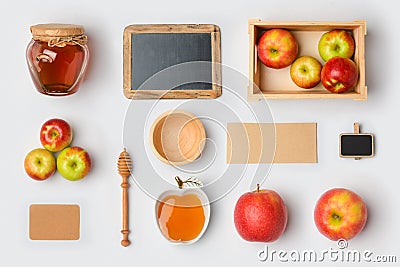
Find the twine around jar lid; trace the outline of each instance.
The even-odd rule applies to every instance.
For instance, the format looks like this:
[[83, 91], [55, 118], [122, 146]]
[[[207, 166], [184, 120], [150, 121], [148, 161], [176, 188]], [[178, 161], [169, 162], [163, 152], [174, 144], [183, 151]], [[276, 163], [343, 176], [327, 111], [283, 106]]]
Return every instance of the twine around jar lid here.
[[87, 44], [87, 37], [84, 33], [84, 29], [82, 25], [66, 24], [59, 24], [52, 23], [48, 24], [39, 24], [31, 26], [30, 29], [34, 40], [42, 41], [47, 42], [49, 46], [54, 46], [63, 47], [67, 45], [80, 45], [82, 46]]

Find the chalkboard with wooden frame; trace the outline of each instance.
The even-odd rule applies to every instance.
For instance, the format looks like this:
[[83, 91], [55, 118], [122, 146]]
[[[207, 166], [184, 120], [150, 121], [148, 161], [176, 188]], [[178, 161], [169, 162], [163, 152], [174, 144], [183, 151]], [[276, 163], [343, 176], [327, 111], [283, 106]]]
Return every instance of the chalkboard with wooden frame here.
[[[152, 24], [150, 25], [131, 25], [126, 27], [124, 31], [123, 58], [123, 83], [124, 95], [130, 99], [155, 99], [162, 98], [177, 99], [200, 98], [217, 98], [222, 94], [221, 77], [221, 65], [220, 30], [218, 26], [210, 24]], [[170, 88], [176, 80], [189, 81]], [[182, 75], [187, 76], [182, 79]]]
[[360, 127], [358, 122], [355, 122], [353, 126], [354, 128], [354, 133], [346, 133], [340, 134], [339, 139], [339, 154], [341, 158], [353, 158], [357, 160], [364, 158], [370, 158], [374, 156], [374, 135], [370, 133], [364, 134], [360, 133]]

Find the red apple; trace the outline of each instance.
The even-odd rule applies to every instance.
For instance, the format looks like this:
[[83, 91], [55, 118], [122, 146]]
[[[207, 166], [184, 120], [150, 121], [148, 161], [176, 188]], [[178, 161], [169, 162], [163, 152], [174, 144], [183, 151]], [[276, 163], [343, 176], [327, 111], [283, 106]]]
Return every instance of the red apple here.
[[324, 87], [328, 90], [334, 93], [340, 93], [345, 92], [355, 87], [357, 83], [358, 79], [358, 70], [356, 64], [350, 59], [342, 57], [333, 57], [326, 62], [323, 67], [321, 73], [321, 81]]
[[71, 143], [73, 135], [72, 129], [68, 123], [64, 120], [56, 118], [54, 118], [47, 121], [42, 125], [40, 133], [40, 140], [44, 148], [52, 152], [56, 152], [60, 151], [66, 147]]
[[234, 212], [234, 223], [237, 231], [244, 240], [254, 242], [272, 242], [277, 240], [285, 230], [287, 222], [287, 209], [281, 197], [275, 191], [269, 190], [261, 190], [257, 189], [257, 190], [243, 194], [237, 201]]
[[320, 81], [322, 65], [318, 60], [310, 56], [303, 56], [296, 59], [293, 63], [290, 68], [290, 75], [293, 82], [299, 87], [307, 89], [312, 88], [318, 85]]
[[334, 29], [323, 34], [320, 39], [318, 45], [319, 54], [324, 61], [326, 61], [333, 57], [338, 56], [349, 58], [351, 58], [354, 53], [355, 49], [355, 43], [353, 38], [351, 34], [347, 30]]
[[334, 188], [326, 192], [321, 196], [316, 204], [314, 212], [314, 220], [319, 232], [328, 238], [335, 241], [339, 239], [343, 239], [347, 240], [351, 239], [360, 233], [366, 224], [367, 218], [367, 208], [362, 198], [350, 190], [342, 188]]
[[259, 39], [257, 48], [258, 56], [262, 62], [264, 64], [268, 67], [276, 69], [279, 69], [287, 67], [296, 59], [298, 52], [298, 43], [294, 36], [288, 30], [282, 29], [271, 29], [266, 31], [265, 31]]
[[60, 174], [66, 179], [72, 181], [80, 180], [86, 176], [90, 171], [92, 166], [91, 159], [88, 152], [84, 149], [80, 147], [75, 146], [69, 147], [61, 151], [57, 158], [57, 169]]
[[52, 153], [45, 149], [41, 148], [37, 148], [29, 152], [26, 156], [24, 162], [24, 168], [27, 174], [32, 178], [39, 181], [46, 180], [55, 173], [56, 168], [56, 164], [55, 159]]

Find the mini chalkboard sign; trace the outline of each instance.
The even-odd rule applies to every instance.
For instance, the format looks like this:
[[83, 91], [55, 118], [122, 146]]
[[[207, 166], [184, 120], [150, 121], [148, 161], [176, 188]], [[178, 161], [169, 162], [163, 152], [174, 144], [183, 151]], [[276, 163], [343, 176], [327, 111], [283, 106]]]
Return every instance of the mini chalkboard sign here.
[[157, 24], [153, 25], [131, 25], [126, 27], [124, 31], [124, 94], [127, 98], [134, 99], [177, 98], [215, 98], [221, 95], [221, 74], [220, 31], [218, 26], [207, 24]]
[[354, 124], [354, 133], [346, 133], [340, 134], [340, 157], [345, 158], [354, 158], [358, 160], [362, 158], [374, 157], [374, 138], [373, 134], [360, 133], [359, 129], [359, 125], [356, 121]]

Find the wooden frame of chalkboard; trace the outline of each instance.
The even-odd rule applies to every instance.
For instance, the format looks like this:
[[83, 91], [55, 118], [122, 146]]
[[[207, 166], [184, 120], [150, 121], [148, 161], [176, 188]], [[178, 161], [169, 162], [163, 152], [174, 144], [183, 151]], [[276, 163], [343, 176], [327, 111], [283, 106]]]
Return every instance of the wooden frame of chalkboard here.
[[[221, 59], [220, 30], [218, 26], [210, 24], [145, 24], [141, 25], [131, 25], [126, 27], [124, 31], [123, 42], [123, 87], [124, 95], [130, 99], [160, 99], [158, 98], [175, 99], [204, 98], [216, 98], [220, 96], [222, 92], [221, 79]], [[210, 51], [207, 56], [208, 60], [199, 59], [200, 62], [205, 61], [209, 65], [211, 70], [210, 77], [210, 83], [208, 83], [207, 88], [172, 88], [172, 90], [159, 88], [143, 88], [134, 81], [135, 73], [133, 69], [135, 63], [134, 48], [133, 49], [134, 42], [132, 38], [146, 36], [144, 35], [162, 36], [157, 34], [188, 34], [187, 36], [195, 34], [204, 34], [206, 43], [211, 47], [205, 47], [204, 51]], [[146, 63], [140, 66], [149, 65], [141, 59], [140, 63]], [[142, 56], [142, 53], [136, 53], [136, 55]], [[145, 45], [143, 49], [148, 49]], [[135, 69], [143, 69], [138, 67]], [[207, 39], [209, 34], [209, 41]]]

